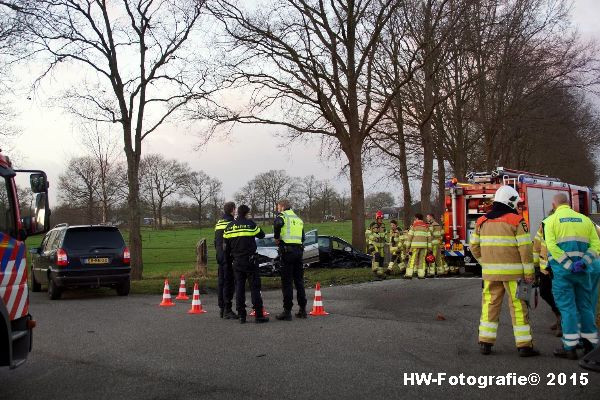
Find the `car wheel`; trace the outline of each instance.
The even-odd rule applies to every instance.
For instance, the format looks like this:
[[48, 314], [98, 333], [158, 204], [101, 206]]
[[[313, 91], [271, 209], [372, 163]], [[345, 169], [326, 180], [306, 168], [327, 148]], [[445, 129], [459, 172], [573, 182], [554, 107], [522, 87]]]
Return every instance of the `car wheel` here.
[[50, 300], [57, 300], [61, 298], [62, 293], [62, 289], [58, 287], [54, 281], [55, 280], [49, 279], [48, 288], [48, 296]]
[[33, 267], [32, 266], [31, 273], [31, 281], [32, 283], [31, 288], [32, 292], [40, 292], [41, 290], [41, 285], [36, 279], [33, 271]]
[[128, 280], [120, 284], [116, 287], [117, 294], [120, 296], [128, 296], [128, 295], [130, 291], [130, 280]]

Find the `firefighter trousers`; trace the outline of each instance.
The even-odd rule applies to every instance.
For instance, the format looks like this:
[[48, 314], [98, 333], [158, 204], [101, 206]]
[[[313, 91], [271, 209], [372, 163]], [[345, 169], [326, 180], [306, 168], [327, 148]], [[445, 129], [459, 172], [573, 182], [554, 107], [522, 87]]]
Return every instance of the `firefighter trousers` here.
[[442, 245], [434, 245], [432, 251], [432, 252], [435, 257], [435, 263], [429, 265], [429, 275], [433, 275], [437, 273], [437, 275], [447, 275], [449, 270], [448, 266], [442, 253]]
[[372, 271], [375, 275], [380, 276], [386, 275], [385, 274], [384, 265], [384, 258], [383, 253], [382, 255], [380, 251], [376, 250], [371, 253], [372, 257]]
[[524, 347], [532, 347], [532, 337], [528, 317], [528, 310], [526, 302], [516, 297], [517, 285], [517, 281], [493, 281], [483, 280], [482, 301], [482, 310], [479, 328], [479, 342], [484, 343], [495, 344], [502, 303], [505, 293], [509, 296], [508, 302], [509, 306], [515, 340], [517, 348]]
[[428, 250], [427, 248], [413, 248], [411, 250], [412, 254], [407, 268], [405, 276], [408, 277], [412, 277], [416, 269], [417, 274], [419, 278], [424, 278], [426, 271], [426, 258]]
[[390, 261], [388, 265], [388, 270], [390, 273], [399, 270], [399, 273], [405, 273], [406, 267], [404, 254], [402, 252], [392, 253]]
[[564, 348], [568, 350], [574, 349], [581, 339], [586, 339], [594, 345], [598, 344], [598, 332], [595, 320], [595, 312], [598, 289], [598, 271], [595, 263], [586, 271], [582, 273], [573, 273], [559, 266], [552, 266], [554, 276], [552, 282], [552, 290], [556, 303], [561, 315], [561, 325], [563, 333], [562, 339]]

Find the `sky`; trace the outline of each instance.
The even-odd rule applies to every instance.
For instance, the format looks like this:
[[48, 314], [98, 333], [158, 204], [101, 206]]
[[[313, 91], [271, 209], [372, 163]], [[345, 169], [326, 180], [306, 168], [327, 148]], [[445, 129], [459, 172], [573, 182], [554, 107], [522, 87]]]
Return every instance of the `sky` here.
[[[339, 171], [344, 164], [342, 158], [325, 159], [320, 156], [319, 141], [292, 144], [284, 147], [286, 140], [276, 134], [284, 132], [273, 127], [253, 126], [237, 126], [229, 135], [221, 135], [198, 151], [199, 140], [192, 127], [181, 124], [177, 126], [168, 125], [153, 133], [144, 142], [142, 153], [161, 153], [168, 158], [174, 158], [187, 163], [195, 170], [202, 170], [223, 182], [224, 196], [229, 199], [240, 188], [257, 174], [272, 169], [283, 169], [293, 176], [301, 177], [313, 174], [320, 179], [330, 179], [340, 191], [349, 189], [348, 179]], [[24, 95], [15, 100], [14, 107], [18, 112], [16, 124], [22, 132], [19, 139], [13, 146], [22, 159], [22, 167], [44, 169], [54, 187], [69, 158], [84, 154], [79, 137], [79, 128], [71, 116], [58, 107], [52, 107], [48, 100], [53, 91], [52, 84], [47, 84], [34, 95]], [[600, 42], [600, 0], [574, 0], [573, 21], [584, 38], [597, 38]], [[400, 184], [382, 179], [383, 171], [365, 170], [365, 192], [391, 191], [398, 201], [400, 197]], [[17, 79], [31, 80], [33, 72], [24, 69], [17, 74]], [[122, 140], [119, 130], [115, 129], [115, 140]], [[56, 191], [52, 190], [55, 199]]]

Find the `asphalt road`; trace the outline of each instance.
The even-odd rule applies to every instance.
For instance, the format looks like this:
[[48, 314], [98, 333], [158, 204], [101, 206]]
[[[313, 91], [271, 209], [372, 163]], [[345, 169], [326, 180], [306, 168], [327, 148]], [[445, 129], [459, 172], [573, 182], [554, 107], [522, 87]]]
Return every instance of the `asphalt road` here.
[[[600, 373], [588, 373], [588, 385], [580, 385], [581, 374], [586, 372], [573, 361], [554, 359], [551, 350], [560, 343], [548, 330], [552, 317], [548, 307], [542, 303], [532, 314], [534, 339], [542, 357], [523, 359], [516, 355], [506, 301], [494, 355], [484, 357], [478, 353], [477, 338], [480, 297], [480, 279], [439, 279], [421, 281], [396, 280], [341, 287], [326, 287], [322, 289], [325, 308], [332, 315], [288, 322], [272, 321], [266, 324], [242, 324], [219, 319], [215, 295], [207, 295], [201, 298], [208, 314], [186, 315], [190, 301], [168, 309], [159, 308], [160, 295], [120, 297], [99, 291], [67, 293], [62, 301], [48, 301], [44, 293], [32, 293], [31, 311], [38, 323], [34, 339], [34, 349], [25, 365], [14, 371], [0, 369], [0, 399], [282, 399], [321, 399], [480, 398], [598, 399], [600, 394]], [[405, 383], [405, 372], [457, 375], [539, 374], [541, 381], [538, 386], [494, 386], [483, 389], [444, 383], [427, 386]], [[265, 292], [266, 309], [273, 313], [280, 310], [280, 292]], [[548, 374], [567, 374], [567, 385], [548, 386]], [[439, 311], [446, 320], [435, 320]], [[578, 380], [575, 386], [571, 381], [573, 375]], [[309, 289], [310, 305], [314, 291]]]

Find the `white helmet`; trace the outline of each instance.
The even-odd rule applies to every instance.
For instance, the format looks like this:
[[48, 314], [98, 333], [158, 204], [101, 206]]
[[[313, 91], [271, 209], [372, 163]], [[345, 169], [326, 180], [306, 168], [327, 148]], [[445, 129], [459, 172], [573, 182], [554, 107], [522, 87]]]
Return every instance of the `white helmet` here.
[[506, 205], [514, 209], [516, 209], [518, 201], [521, 201], [519, 194], [512, 186], [505, 185], [500, 187], [495, 193], [494, 202], [498, 202]]

